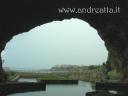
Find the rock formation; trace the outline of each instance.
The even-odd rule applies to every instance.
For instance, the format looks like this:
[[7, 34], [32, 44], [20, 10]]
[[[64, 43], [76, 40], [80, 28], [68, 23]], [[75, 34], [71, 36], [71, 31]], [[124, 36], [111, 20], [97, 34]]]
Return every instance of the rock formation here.
[[[128, 76], [127, 72], [128, 70], [128, 43], [127, 45], [128, 37], [128, 12], [127, 14], [128, 9], [127, 4], [128, 6], [128, 1], [126, 0], [120, 1], [122, 0], [1, 0], [0, 3], [0, 52], [3, 50], [7, 42], [15, 35], [19, 34], [23, 32], [26, 32], [31, 29], [37, 26], [56, 20], [60, 20], [72, 18], [78, 18], [83, 20], [87, 22], [98, 31], [99, 36], [105, 41], [105, 44], [109, 52], [107, 64], [112, 68], [116, 68], [117, 70], [123, 74], [123, 75], [122, 79], [125, 80]], [[58, 8], [90, 8], [88, 7], [101, 8], [107, 7], [112, 8], [120, 7], [120, 13], [115, 14], [111, 13], [95, 14], [97, 13], [60, 13], [58, 12]], [[0, 58], [0, 70], [3, 70], [2, 69], [2, 65], [1, 56]], [[0, 76], [0, 81], [4, 81], [3, 77]], [[3, 72], [4, 71], [0, 71], [2, 75]]]

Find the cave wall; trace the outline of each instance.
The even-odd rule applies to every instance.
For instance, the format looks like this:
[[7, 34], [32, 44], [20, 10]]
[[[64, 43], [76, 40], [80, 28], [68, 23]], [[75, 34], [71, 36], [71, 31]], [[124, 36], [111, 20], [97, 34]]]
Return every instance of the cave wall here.
[[[84, 20], [90, 24], [93, 27], [98, 30], [99, 35], [105, 42], [106, 47], [109, 52], [107, 63], [111, 68], [114, 68], [123, 73], [123, 78], [124, 79], [128, 78], [127, 74], [126, 74], [128, 70], [128, 43], [127, 45], [128, 37], [128, 28], [127, 30], [128, 22], [128, 12], [127, 14], [128, 9], [127, 4], [128, 6], [128, 1], [126, 0], [120, 1], [122, 0], [1, 0], [0, 3], [0, 52], [3, 50], [7, 42], [15, 35], [19, 34], [23, 32], [26, 32], [35, 27], [52, 21], [73, 18], [78, 18]], [[102, 7], [111, 7], [113, 8], [117, 6], [121, 8], [121, 13], [117, 14], [90, 14], [60, 13], [58, 12], [58, 8], [86, 8], [91, 7], [89, 6], [97, 8]], [[2, 70], [2, 61], [0, 56], [0, 70]], [[1, 81], [5, 80], [3, 78], [5, 77], [0, 77], [0, 81]], [[5, 72], [1, 71], [0, 75], [4, 73]]]
[[122, 74], [122, 77], [120, 79], [124, 81], [127, 81], [128, 76], [127, 72], [128, 74], [128, 43], [127, 45], [128, 39], [128, 27], [127, 29], [128, 23], [126, 18], [122, 18], [122, 19], [109, 24], [103, 29], [100, 31], [105, 32], [103, 36], [103, 34], [99, 32], [99, 35], [100, 33], [102, 38], [102, 35], [105, 42], [105, 44], [109, 53], [108, 52], [108, 56], [107, 65], [111, 68], [110, 70], [116, 69], [117, 72]]

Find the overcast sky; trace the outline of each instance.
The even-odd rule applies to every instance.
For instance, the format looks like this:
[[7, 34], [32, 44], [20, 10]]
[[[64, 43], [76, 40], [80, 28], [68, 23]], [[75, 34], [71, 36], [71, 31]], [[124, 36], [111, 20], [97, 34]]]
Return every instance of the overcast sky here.
[[4, 67], [9, 67], [15, 69], [46, 69], [54, 66], [55, 65], [64, 64], [83, 65], [96, 65], [101, 64], [106, 61], [107, 57], [107, 51], [104, 45], [104, 43], [98, 35], [96, 30], [90, 26], [89, 25], [89, 24], [79, 19], [69, 19], [71, 20], [55, 21], [42, 25], [30, 30], [31, 31], [16, 36], [9, 42], [7, 44], [4, 51], [3, 51], [1, 55], [4, 60]]

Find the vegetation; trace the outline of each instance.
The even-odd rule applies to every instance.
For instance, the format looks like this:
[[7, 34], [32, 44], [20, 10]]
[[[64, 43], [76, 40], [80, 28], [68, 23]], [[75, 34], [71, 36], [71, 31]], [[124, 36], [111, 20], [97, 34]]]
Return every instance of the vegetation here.
[[1, 78], [0, 76], [0, 82], [5, 82], [7, 80], [8, 74], [6, 73], [2, 70], [1, 69], [0, 74]]
[[115, 70], [110, 70], [112, 71], [108, 72], [109, 79], [112, 80], [120, 80], [121, 77], [122, 79], [122, 74], [118, 72], [114, 69]]
[[55, 66], [48, 70], [47, 69], [47, 73], [39, 72], [22, 72], [10, 71], [8, 72], [9, 80], [10, 80], [18, 75], [20, 75], [20, 77], [27, 78], [37, 78], [41, 80], [71, 80], [73, 79], [82, 80], [94, 82], [99, 81], [115, 80], [119, 80], [120, 77], [121, 79], [121, 74], [116, 71], [117, 70], [112, 70], [112, 69], [110, 70], [108, 69], [106, 64], [104, 63], [101, 65], [96, 65], [86, 66], [70, 65], [59, 65]]
[[122, 75], [120, 73], [113, 69], [109, 69], [111, 68], [105, 63], [101, 64], [103, 65], [94, 65], [86, 66], [70, 65], [61, 65], [55, 66], [52, 68], [50, 69], [53, 70], [61, 70], [65, 71], [68, 70], [68, 78], [73, 79], [83, 80], [88, 81], [94, 82], [99, 81], [113, 81], [117, 80], [116, 81], [120, 80], [120, 79]]
[[[55, 71], [53, 72], [55, 73], [43, 75], [42, 78], [43, 79], [65, 79], [63, 80], [68, 79], [74, 79], [88, 81], [94, 82], [104, 80], [106, 79], [106, 75], [104, 74], [106, 74], [105, 69], [103, 66], [99, 65], [84, 66], [72, 65], [62, 65], [58, 66], [55, 66], [49, 70]], [[61, 72], [63, 73], [57, 73], [55, 72], [59, 70]]]
[[57, 73], [49, 73], [51, 74], [46, 74], [42, 75], [42, 77], [38, 79], [45, 80], [71, 80], [71, 78], [69, 78], [69, 74], [65, 74]]

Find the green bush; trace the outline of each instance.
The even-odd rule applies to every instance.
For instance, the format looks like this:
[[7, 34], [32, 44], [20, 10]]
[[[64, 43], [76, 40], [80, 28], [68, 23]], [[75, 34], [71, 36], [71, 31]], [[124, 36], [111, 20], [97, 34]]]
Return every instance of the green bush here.
[[109, 72], [108, 73], [109, 79], [112, 80], [120, 80], [122, 78], [122, 74], [116, 71], [117, 70], [113, 70]]

